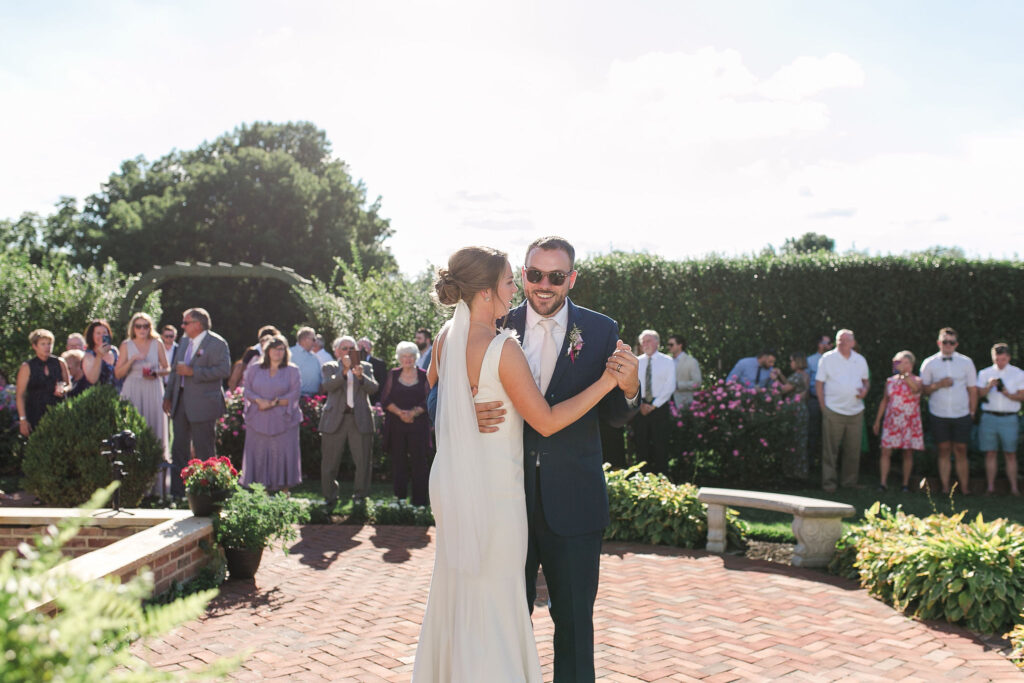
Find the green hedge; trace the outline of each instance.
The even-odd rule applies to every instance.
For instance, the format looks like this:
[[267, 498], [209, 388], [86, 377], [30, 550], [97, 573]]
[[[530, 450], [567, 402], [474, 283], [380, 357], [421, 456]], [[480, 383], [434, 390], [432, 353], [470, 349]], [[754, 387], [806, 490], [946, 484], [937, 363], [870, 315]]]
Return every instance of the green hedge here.
[[793, 351], [813, 352], [813, 339], [824, 332], [832, 336], [837, 328], [852, 328], [874, 378], [871, 395], [879, 397], [883, 379], [890, 374], [893, 354], [907, 348], [921, 360], [936, 351], [937, 330], [947, 325], [957, 328], [961, 341], [959, 351], [973, 358], [979, 368], [992, 364], [988, 353], [995, 340], [1007, 341], [1016, 352], [1024, 351], [1024, 264], [1018, 262], [965, 260], [952, 258], [839, 256], [827, 253], [787, 256], [728, 259], [713, 257], [699, 260], [669, 261], [649, 254], [615, 253], [580, 261], [580, 275], [571, 296], [577, 303], [606, 313], [619, 321], [623, 337], [632, 344], [640, 331], [652, 327], [665, 337], [675, 331], [685, 335], [706, 376], [718, 379], [740, 358], [752, 355], [763, 346], [776, 347], [783, 356]]
[[920, 619], [943, 619], [951, 623], [962, 623], [973, 631], [1002, 634], [1016, 624], [1024, 623], [1024, 565], [1020, 561], [1024, 553], [1024, 527], [999, 519], [986, 523], [980, 515], [970, 522], [963, 522], [964, 512], [949, 516], [936, 513], [922, 519], [876, 503], [865, 514], [865, 521], [844, 534], [837, 544], [837, 553], [829, 569], [835, 573], [857, 579], [872, 593], [896, 608]]
[[136, 434], [137, 444], [134, 455], [122, 457], [127, 472], [121, 487], [120, 503], [124, 507], [135, 507], [153, 484], [158, 466], [162, 459], [161, 446], [143, 418], [131, 403], [120, 398], [113, 386], [92, 387], [79, 396], [50, 407], [28, 439], [23, 466], [25, 487], [48, 505], [60, 507], [75, 507], [87, 502], [94, 491], [109, 484], [112, 479], [111, 461], [101, 453], [101, 442], [119, 431], [130, 430]]

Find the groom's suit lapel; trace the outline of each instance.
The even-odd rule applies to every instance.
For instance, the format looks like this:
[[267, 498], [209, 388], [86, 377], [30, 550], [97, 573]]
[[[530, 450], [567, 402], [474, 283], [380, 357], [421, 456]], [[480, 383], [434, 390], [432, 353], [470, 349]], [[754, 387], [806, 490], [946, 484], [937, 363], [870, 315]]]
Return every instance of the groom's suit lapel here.
[[578, 309], [568, 297], [565, 302], [568, 307], [568, 316], [565, 336], [561, 347], [559, 351], [558, 358], [549, 383], [549, 388], [557, 386], [562, 376], [571, 364], [571, 360], [568, 355], [570, 332], [577, 323], [578, 319]]

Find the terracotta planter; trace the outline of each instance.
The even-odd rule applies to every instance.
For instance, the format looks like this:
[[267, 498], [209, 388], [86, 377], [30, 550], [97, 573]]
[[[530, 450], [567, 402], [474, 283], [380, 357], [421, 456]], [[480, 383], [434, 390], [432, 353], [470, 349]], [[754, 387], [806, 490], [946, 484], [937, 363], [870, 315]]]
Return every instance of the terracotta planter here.
[[263, 551], [263, 547], [258, 550], [253, 550], [234, 548], [224, 548], [225, 556], [230, 579], [250, 579], [254, 577], [261, 562]]
[[187, 498], [189, 503], [189, 507], [194, 516], [214, 516], [220, 513], [221, 505], [227, 497], [228, 491], [214, 491], [209, 493], [187, 493]]

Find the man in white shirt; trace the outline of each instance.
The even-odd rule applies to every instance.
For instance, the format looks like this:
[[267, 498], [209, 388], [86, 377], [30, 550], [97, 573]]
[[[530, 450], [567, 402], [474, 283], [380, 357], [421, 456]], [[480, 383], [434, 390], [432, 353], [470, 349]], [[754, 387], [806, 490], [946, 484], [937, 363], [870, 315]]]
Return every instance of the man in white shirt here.
[[863, 356], [853, 350], [855, 342], [854, 333], [846, 328], [836, 332], [837, 348], [824, 354], [819, 363], [815, 381], [817, 398], [823, 417], [822, 476], [823, 490], [831, 494], [837, 487], [837, 476], [836, 467], [840, 450], [843, 454], [840, 482], [843, 487], [857, 488], [863, 423], [864, 399], [868, 391], [869, 377], [867, 364]]
[[323, 337], [321, 334], [317, 334], [314, 338], [312, 349], [312, 351], [320, 362], [321, 366], [325, 363], [334, 361], [334, 359], [325, 349], [325, 342]]
[[950, 494], [950, 477], [951, 473], [950, 454], [952, 449], [961, 493], [969, 494], [969, 469], [967, 455], [967, 446], [978, 400], [977, 375], [973, 360], [957, 352], [958, 341], [957, 332], [953, 328], [947, 327], [940, 330], [937, 342], [940, 351], [923, 361], [921, 373], [924, 395], [929, 397], [930, 428], [938, 451], [938, 466], [943, 494]]
[[672, 357], [658, 351], [661, 338], [655, 330], [644, 330], [639, 336], [639, 342], [642, 352], [638, 367], [641, 401], [638, 412], [633, 419], [634, 432], [638, 461], [646, 461], [648, 472], [665, 473], [668, 468], [668, 441], [670, 416], [668, 402], [672, 397], [676, 386], [676, 368]]
[[678, 334], [674, 334], [668, 337], [667, 346], [676, 366], [676, 386], [673, 399], [678, 409], [688, 407], [693, 400], [694, 391], [700, 389], [702, 378], [698, 362], [695, 358], [686, 352], [686, 341], [684, 337]]
[[290, 349], [291, 361], [298, 367], [300, 374], [302, 395], [312, 396], [319, 392], [321, 383], [321, 373], [322, 363], [313, 350], [316, 334], [314, 329], [310, 327], [302, 327], [297, 331], [296, 344]]
[[986, 452], [986, 466], [987, 494], [995, 493], [995, 481], [998, 469], [998, 453], [1000, 446], [1004, 454], [1006, 473], [1012, 495], [1019, 496], [1018, 471], [1016, 456], [1019, 433], [1018, 415], [1024, 395], [1024, 370], [1009, 364], [1011, 358], [1009, 345], [1002, 341], [994, 345], [991, 351], [993, 365], [980, 371], [977, 380], [977, 391], [979, 399], [987, 399], [982, 407], [978, 438], [980, 450]]

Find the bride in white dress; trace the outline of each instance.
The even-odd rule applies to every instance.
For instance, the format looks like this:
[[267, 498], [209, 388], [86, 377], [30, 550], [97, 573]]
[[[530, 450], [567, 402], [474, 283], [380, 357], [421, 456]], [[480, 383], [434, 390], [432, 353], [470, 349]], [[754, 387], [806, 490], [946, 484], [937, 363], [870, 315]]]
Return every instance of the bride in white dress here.
[[[512, 330], [496, 331], [496, 322], [507, 314], [517, 288], [506, 254], [486, 247], [465, 247], [451, 256], [447, 269], [441, 269], [435, 288], [440, 303], [455, 306], [454, 315], [438, 336], [429, 372], [431, 382], [439, 382], [436, 423], [437, 451], [430, 475], [430, 500], [436, 523], [435, 564], [412, 677], [414, 683], [541, 681], [541, 672], [526, 597], [525, 574], [528, 534], [523, 479], [523, 419], [545, 436], [555, 432], [579, 419], [617, 384], [607, 371], [598, 381], [573, 398], [551, 407], [541, 395], [525, 356]], [[502, 401], [509, 411], [497, 432], [482, 435], [478, 430], [473, 401]]]

